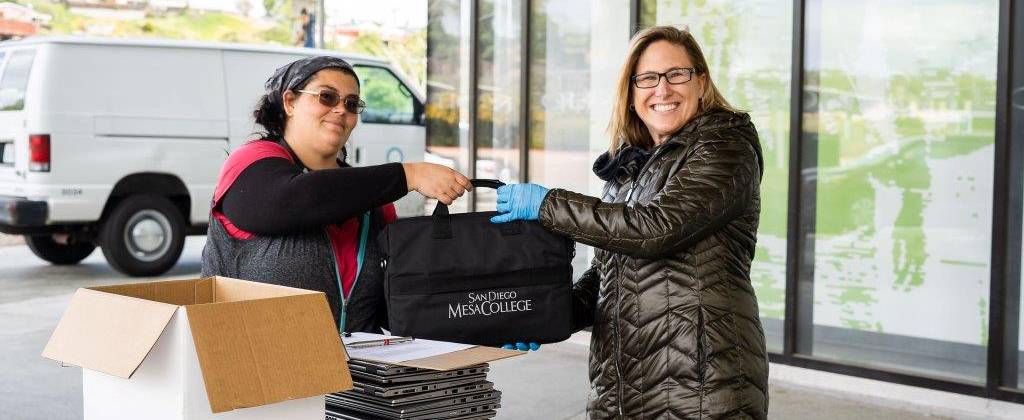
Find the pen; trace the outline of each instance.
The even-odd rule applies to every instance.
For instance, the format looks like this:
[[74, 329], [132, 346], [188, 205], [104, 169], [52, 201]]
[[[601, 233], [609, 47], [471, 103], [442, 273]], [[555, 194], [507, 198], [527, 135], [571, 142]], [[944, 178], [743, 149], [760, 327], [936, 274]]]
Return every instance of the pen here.
[[415, 339], [411, 337], [400, 337], [396, 338], [375, 340], [353, 343], [345, 346], [348, 348], [358, 349], [359, 348], [364, 348], [377, 347], [410, 342]]

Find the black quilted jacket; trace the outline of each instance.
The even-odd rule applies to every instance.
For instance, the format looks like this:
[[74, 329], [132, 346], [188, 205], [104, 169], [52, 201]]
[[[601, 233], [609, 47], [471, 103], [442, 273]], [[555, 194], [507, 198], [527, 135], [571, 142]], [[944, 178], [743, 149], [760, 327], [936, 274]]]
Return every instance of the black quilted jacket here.
[[603, 200], [554, 188], [543, 201], [539, 218], [546, 228], [598, 249], [591, 267], [574, 287], [575, 328], [593, 327], [589, 373], [591, 381], [588, 409], [590, 418], [673, 419], [766, 418], [768, 407], [768, 362], [756, 298], [749, 276], [759, 218], [762, 158], [756, 131], [747, 114], [718, 111], [696, 117], [672, 138], [649, 153], [621, 150], [600, 174], [607, 180]]

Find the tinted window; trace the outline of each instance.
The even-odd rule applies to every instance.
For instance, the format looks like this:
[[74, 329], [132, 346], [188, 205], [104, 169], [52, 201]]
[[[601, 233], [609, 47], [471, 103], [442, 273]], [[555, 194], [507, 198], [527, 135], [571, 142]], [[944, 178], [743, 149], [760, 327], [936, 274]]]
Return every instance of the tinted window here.
[[[928, 0], [889, 2], [848, 2], [840, 0], [809, 1], [806, 12], [803, 128], [800, 139], [810, 165], [801, 169], [801, 209], [801, 233], [802, 280], [813, 275], [813, 328], [812, 355], [860, 364], [984, 382], [986, 377], [993, 230], [1005, 228], [993, 219], [993, 178], [997, 116], [998, 26], [999, 2], [943, 2], [943, 8]], [[925, 18], [908, 19], [922, 12]]]
[[416, 124], [414, 108], [414, 97], [405, 85], [387, 69], [378, 67], [356, 66], [356, 70], [359, 75], [361, 86], [361, 98], [366, 102], [366, 107], [361, 116], [361, 121], [365, 123], [406, 124]]
[[[430, 54], [427, 61], [426, 106], [424, 118], [428, 153], [425, 158], [448, 165], [461, 172], [468, 173], [470, 140], [468, 136], [469, 118], [463, 104], [468, 104], [470, 93], [468, 82], [464, 83], [462, 76], [473, 58], [469, 55], [470, 46], [468, 42], [468, 21], [464, 23], [462, 17], [468, 14], [469, 5], [464, 2], [435, 2], [428, 7], [427, 50]], [[461, 213], [469, 211], [469, 194], [465, 194], [448, 207], [452, 213]], [[433, 211], [432, 199], [427, 201], [427, 212]]]
[[22, 50], [11, 54], [0, 79], [0, 111], [22, 110], [24, 106], [25, 92], [27, 85], [32, 64], [35, 54], [35, 50]]

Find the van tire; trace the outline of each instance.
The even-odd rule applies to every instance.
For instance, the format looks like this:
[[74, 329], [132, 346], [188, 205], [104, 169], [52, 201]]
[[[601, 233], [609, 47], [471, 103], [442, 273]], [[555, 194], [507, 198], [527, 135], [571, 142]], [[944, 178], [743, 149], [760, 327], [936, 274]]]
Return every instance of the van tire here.
[[56, 241], [52, 235], [26, 235], [25, 240], [32, 253], [42, 259], [55, 265], [72, 265], [78, 263], [87, 257], [95, 250], [96, 246], [89, 242], [81, 242], [73, 240], [67, 244], [63, 244]]
[[119, 272], [135, 277], [160, 275], [166, 272], [175, 265], [182, 251], [185, 237], [183, 216], [170, 200], [164, 197], [155, 195], [137, 195], [129, 197], [118, 203], [103, 223], [100, 234], [101, 249], [109, 264]]

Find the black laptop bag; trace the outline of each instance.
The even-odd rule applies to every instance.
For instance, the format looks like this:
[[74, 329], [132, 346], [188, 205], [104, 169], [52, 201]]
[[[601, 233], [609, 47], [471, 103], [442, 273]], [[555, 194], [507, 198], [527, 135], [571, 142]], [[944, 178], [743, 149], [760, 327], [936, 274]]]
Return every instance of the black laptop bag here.
[[[497, 212], [449, 214], [446, 206], [439, 202], [432, 215], [399, 219], [387, 226], [380, 235], [390, 331], [396, 335], [463, 343], [495, 346], [515, 342], [551, 343], [565, 340], [571, 333], [571, 305], [573, 241], [546, 230], [536, 221], [517, 221], [495, 225], [489, 221]], [[491, 180], [473, 180], [474, 187], [498, 188], [503, 183]]]

